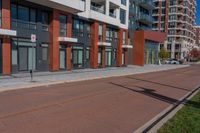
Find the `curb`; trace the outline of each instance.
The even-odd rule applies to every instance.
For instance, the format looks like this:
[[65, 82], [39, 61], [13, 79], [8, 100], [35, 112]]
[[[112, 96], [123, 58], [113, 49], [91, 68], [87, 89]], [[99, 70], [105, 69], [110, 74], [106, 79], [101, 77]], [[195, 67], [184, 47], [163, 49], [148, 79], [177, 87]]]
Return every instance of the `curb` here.
[[200, 91], [200, 86], [197, 86], [196, 88], [189, 92], [181, 98], [180, 98], [178, 102], [173, 105], [171, 105], [157, 115], [145, 124], [139, 128], [135, 131], [132, 133], [156, 133], [158, 129], [159, 129], [170, 119], [181, 109], [182, 109], [183, 106], [184, 108], [184, 103], [188, 100], [189, 100], [194, 96]]

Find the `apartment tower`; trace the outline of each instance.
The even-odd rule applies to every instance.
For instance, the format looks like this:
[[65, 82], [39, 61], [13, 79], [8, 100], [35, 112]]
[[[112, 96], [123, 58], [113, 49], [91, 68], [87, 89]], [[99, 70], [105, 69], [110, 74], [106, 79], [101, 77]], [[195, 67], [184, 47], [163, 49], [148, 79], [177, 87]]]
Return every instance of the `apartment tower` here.
[[195, 29], [194, 24], [195, 24], [196, 4], [196, 0], [154, 0], [155, 6], [155, 8], [153, 12], [154, 21], [153, 28], [155, 31], [161, 31], [166, 33], [167, 35], [167, 39], [164, 44], [161, 45], [161, 49], [163, 46], [170, 54], [171, 58], [183, 59], [187, 57], [189, 52], [193, 47], [195, 44]]

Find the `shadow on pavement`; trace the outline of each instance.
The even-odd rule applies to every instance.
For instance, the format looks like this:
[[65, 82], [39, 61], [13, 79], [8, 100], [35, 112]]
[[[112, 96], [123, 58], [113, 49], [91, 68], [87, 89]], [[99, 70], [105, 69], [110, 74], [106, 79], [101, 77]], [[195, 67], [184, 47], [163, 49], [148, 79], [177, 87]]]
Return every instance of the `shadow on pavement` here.
[[127, 87], [123, 85], [118, 84], [111, 82], [110, 83], [110, 84], [123, 88], [131, 91], [146, 95], [147, 96], [151, 97], [158, 100], [171, 104], [176, 104], [174, 103], [178, 102], [178, 100], [173, 98], [168, 97], [154, 92], [156, 91], [154, 90], [138, 86], [134, 86], [140, 89], [142, 90], [138, 90]]
[[170, 85], [157, 82], [147, 80], [143, 79], [135, 78], [131, 77], [127, 77], [127, 78], [136, 80], [150, 83], [159, 85], [173, 88], [185, 91], [192, 91], [188, 89], [187, 89], [174, 86]]

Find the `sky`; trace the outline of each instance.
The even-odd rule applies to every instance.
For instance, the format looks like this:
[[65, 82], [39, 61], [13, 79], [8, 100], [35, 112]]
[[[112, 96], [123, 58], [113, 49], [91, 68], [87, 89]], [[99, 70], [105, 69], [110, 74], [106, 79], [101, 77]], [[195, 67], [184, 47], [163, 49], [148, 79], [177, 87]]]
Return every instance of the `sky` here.
[[197, 2], [197, 9], [196, 7], [197, 12], [196, 17], [196, 21], [197, 25], [200, 25], [200, 0], [196, 0]]

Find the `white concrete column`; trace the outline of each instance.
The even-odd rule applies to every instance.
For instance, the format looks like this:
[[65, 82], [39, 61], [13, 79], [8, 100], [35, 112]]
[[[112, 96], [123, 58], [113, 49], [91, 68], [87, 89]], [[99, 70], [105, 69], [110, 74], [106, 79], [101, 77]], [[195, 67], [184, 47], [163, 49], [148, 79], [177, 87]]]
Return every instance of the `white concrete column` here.
[[108, 0], [106, 0], [106, 10], [105, 8], [106, 12], [106, 15], [109, 16], [109, 11], [110, 1]]

